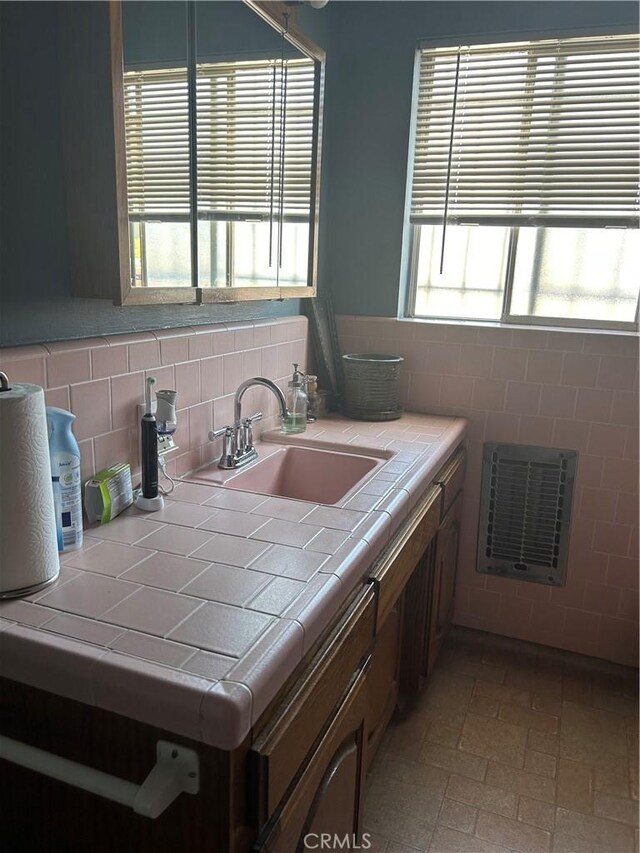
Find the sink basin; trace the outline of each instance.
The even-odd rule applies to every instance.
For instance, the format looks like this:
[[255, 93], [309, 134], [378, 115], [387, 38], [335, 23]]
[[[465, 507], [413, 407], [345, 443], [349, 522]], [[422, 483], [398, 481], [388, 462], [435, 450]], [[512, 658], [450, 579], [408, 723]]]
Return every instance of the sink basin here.
[[[227, 488], [324, 504], [335, 504], [351, 491], [376, 468], [385, 463], [386, 459], [314, 448], [295, 446], [286, 446], [251, 464], [247, 469], [224, 479], [223, 485]], [[210, 469], [196, 472], [187, 479], [197, 482], [219, 482], [219, 470], [214, 471]]]

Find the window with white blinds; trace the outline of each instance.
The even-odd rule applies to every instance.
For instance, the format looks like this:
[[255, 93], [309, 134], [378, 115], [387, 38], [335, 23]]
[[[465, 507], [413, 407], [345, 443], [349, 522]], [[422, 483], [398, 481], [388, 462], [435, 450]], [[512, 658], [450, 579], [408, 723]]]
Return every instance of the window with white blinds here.
[[612, 225], [638, 227], [639, 68], [637, 35], [538, 41], [514, 44], [427, 49], [420, 52], [419, 86], [411, 208], [412, 223], [440, 222], [549, 225], [560, 222], [581, 227]]
[[[285, 220], [309, 222], [311, 200], [315, 70], [313, 59], [298, 58], [199, 64], [196, 68], [198, 218], [220, 220], [278, 218], [281, 210]], [[131, 220], [161, 219], [168, 221], [189, 220], [189, 128], [187, 71], [183, 68], [146, 71], [126, 71], [124, 76], [128, 206]]]
[[414, 316], [592, 327], [635, 328], [638, 310], [640, 143], [640, 55], [638, 34], [423, 49], [419, 50], [410, 188], [408, 313]]

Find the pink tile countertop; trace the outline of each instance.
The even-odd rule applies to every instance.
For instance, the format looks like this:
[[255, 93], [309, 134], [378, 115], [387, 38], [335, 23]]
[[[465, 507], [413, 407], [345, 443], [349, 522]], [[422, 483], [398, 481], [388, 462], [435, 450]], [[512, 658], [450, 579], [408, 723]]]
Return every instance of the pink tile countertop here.
[[373, 424], [332, 418], [320, 421], [298, 437], [267, 433], [261, 447], [267, 453], [273, 441], [354, 451], [381, 450], [390, 458], [336, 505], [329, 506], [180, 481], [161, 513], [147, 514], [131, 508], [107, 525], [86, 530], [84, 548], [64, 554], [59, 578], [53, 585], [27, 598], [0, 602], [0, 675], [225, 749], [236, 748], [358, 583], [465, 433], [466, 422], [460, 418], [407, 414], [397, 421]]

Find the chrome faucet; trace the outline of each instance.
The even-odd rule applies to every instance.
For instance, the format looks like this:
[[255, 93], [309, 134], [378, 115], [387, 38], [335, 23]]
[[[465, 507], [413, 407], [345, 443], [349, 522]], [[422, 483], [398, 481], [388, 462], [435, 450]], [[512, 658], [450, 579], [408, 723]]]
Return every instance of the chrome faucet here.
[[263, 377], [253, 377], [241, 383], [235, 393], [234, 402], [234, 423], [218, 430], [209, 432], [209, 439], [214, 440], [223, 436], [223, 451], [217, 466], [223, 469], [233, 469], [242, 467], [257, 459], [257, 451], [253, 443], [253, 423], [262, 419], [262, 412], [258, 412], [248, 417], [243, 418], [241, 410], [242, 397], [247, 389], [253, 386], [260, 386], [265, 387], [272, 391], [278, 400], [281, 415], [284, 419], [288, 414], [285, 396], [279, 387], [272, 381]]

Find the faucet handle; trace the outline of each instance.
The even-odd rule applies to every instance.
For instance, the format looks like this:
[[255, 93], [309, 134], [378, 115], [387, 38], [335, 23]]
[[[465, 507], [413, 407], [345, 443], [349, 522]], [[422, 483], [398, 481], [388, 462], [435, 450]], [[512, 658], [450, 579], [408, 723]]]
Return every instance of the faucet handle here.
[[224, 436], [228, 438], [232, 436], [232, 426], [226, 426], [217, 430], [213, 430], [209, 431], [208, 436], [209, 441], [213, 441], [220, 437]]
[[243, 418], [242, 423], [242, 434], [243, 444], [242, 449], [244, 453], [251, 453], [253, 450], [253, 433], [252, 424], [257, 421], [261, 420], [263, 416], [263, 412], [257, 412], [251, 416]]

